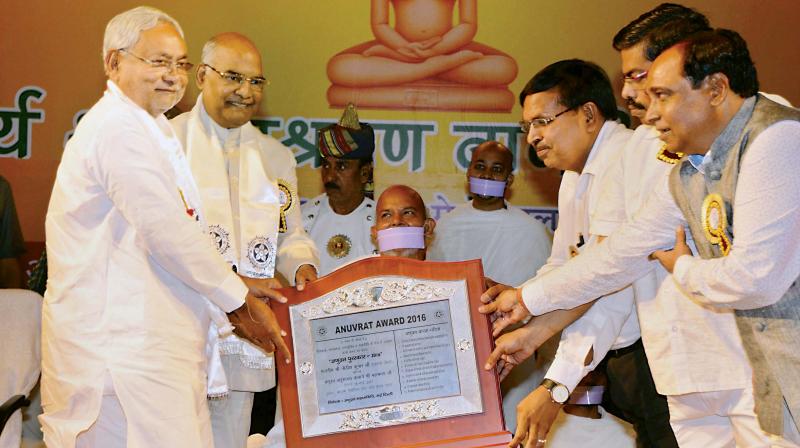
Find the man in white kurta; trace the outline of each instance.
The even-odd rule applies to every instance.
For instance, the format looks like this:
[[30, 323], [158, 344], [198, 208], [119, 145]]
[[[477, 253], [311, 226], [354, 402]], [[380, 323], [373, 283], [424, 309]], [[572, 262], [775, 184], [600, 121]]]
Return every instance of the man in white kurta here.
[[[202, 92], [192, 110], [173, 119], [171, 123], [183, 145], [197, 185], [211, 234], [218, 251], [239, 275], [255, 278], [274, 278], [275, 270], [298, 287], [316, 278], [316, 248], [301, 226], [296, 183], [295, 162], [292, 152], [273, 138], [264, 134], [249, 122], [260, 105], [264, 83], [260, 53], [250, 40], [238, 33], [224, 33], [214, 37], [204, 45], [203, 62], [197, 73], [197, 82]], [[216, 448], [243, 448], [249, 433], [254, 394], [275, 387], [274, 356], [231, 334], [218, 343], [227, 386], [212, 384], [209, 390], [212, 426]]]
[[[558, 387], [574, 392], [579, 381], [589, 372], [600, 366], [607, 374], [611, 388], [606, 400], [635, 425], [639, 446], [676, 446], [667, 422], [666, 401], [656, 394], [647, 370], [628, 367], [643, 358], [639, 337], [639, 330], [630, 287], [597, 300], [587, 313], [564, 330], [558, 352], [545, 377], [546, 381], [518, 404], [515, 443], [525, 441], [558, 446], [582, 446], [589, 443], [597, 443], [602, 446], [633, 446], [633, 439], [623, 434], [618, 423], [606, 416], [599, 421], [562, 414], [549, 435], [550, 426], [559, 414], [561, 406], [555, 392]], [[554, 63], [540, 71], [528, 84], [520, 95], [528, 140], [548, 167], [565, 170], [559, 193], [559, 225], [555, 233], [552, 253], [547, 263], [536, 275], [542, 278], [606, 234], [595, 229], [593, 218], [601, 191], [599, 187], [609, 175], [609, 168], [633, 133], [619, 123], [606, 118], [617, 116], [610, 82], [601, 69], [593, 64], [576, 59]], [[538, 324], [535, 320], [518, 331], [501, 336], [496, 342], [501, 352], [520, 334], [535, 330]], [[521, 359], [513, 357], [504, 361], [515, 364]], [[601, 431], [605, 438], [602, 442], [596, 439]], [[564, 408], [572, 413], [582, 410]]]
[[[796, 231], [798, 221], [797, 204], [797, 183], [789, 168], [797, 159], [797, 122], [786, 121], [771, 126], [755, 138], [741, 161], [734, 220], [738, 238], [725, 260], [741, 270], [729, 272], [698, 258], [681, 257], [681, 265], [667, 281], [663, 282], [657, 296], [648, 306], [656, 311], [667, 310], [648, 323], [648, 333], [669, 338], [652, 347], [669, 350], [661, 355], [661, 367], [672, 370], [663, 374], [661, 386], [682, 392], [670, 397], [670, 408], [677, 420], [675, 427], [683, 446], [796, 446], [786, 440], [765, 436], [755, 422], [752, 386], [748, 384], [750, 372], [743, 364], [740, 339], [731, 334], [726, 319], [730, 316], [724, 309], [735, 303], [735, 307], [750, 308], [773, 303], [797, 277], [798, 267]], [[536, 314], [558, 307], [572, 307], [603, 290], [612, 290], [618, 285], [647, 273], [653, 267], [646, 257], [654, 250], [672, 245], [675, 240], [674, 228], [686, 222], [669, 189], [667, 174], [655, 178], [644, 203], [629, 221], [610, 237], [608, 241], [577, 258], [549, 276], [526, 285], [519, 296], [508, 295], [497, 300], [522, 300], [526, 309]], [[692, 132], [680, 128], [680, 136], [664, 131], [660, 138], [672, 148], [687, 148], [696, 153], [709, 151], [703, 155], [691, 155], [688, 161], [695, 169], [711, 178], [720, 175], [707, 167], [726, 147], [723, 141], [741, 128], [757, 101], [767, 101], [758, 95], [744, 99], [729, 90], [721, 109], [731, 115], [698, 117]], [[670, 74], [679, 77], [683, 67], [680, 53], [673, 47], [656, 60], [673, 63]], [[698, 136], [707, 137], [714, 136], [710, 149], [697, 149]], [[693, 306], [722, 314], [722, 318], [714, 319], [680, 301], [691, 301]], [[784, 421], [785, 435], [790, 438], [797, 436], [790, 419]], [[661, 110], [651, 104], [647, 114], [656, 122]], [[705, 358], [704, 352], [721, 346], [724, 351]], [[675, 114], [669, 118], [685, 117], [687, 108]], [[697, 102], [698, 111], [708, 106]], [[688, 361], [701, 365], [685, 366]], [[674, 144], [678, 137], [683, 145]], [[720, 310], [711, 309], [716, 303]]]
[[320, 259], [320, 275], [326, 275], [339, 267], [368, 255], [376, 253], [374, 244], [370, 235], [370, 228], [374, 224], [375, 202], [365, 195], [366, 186], [370, 179], [374, 148], [374, 132], [368, 123], [360, 123], [354, 106], [349, 103], [339, 122], [320, 130], [318, 136], [318, 148], [322, 157], [321, 177], [325, 192], [304, 204], [301, 211], [304, 227], [319, 249]]
[[[227, 326], [226, 311], [240, 331], [269, 348], [276, 346], [288, 356], [276, 322], [268, 307], [251, 293], [264, 282], [244, 283], [215, 251], [206, 234], [199, 198], [180, 145], [163, 114], [182, 97], [191, 65], [178, 23], [158, 9], [139, 7], [116, 16], [107, 26], [104, 44], [105, 68], [109, 78], [104, 96], [86, 114], [67, 145], [57, 175], [46, 219], [49, 277], [42, 318], [42, 423], [46, 445], [54, 447], [213, 447], [206, 403], [206, 338], [212, 318], [222, 328]], [[241, 319], [251, 315], [260, 325]], [[261, 296], [279, 299], [275, 293]]]

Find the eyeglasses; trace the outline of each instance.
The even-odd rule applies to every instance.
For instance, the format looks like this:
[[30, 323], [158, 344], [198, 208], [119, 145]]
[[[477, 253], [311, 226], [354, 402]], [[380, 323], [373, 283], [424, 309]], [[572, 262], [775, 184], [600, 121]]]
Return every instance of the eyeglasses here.
[[207, 64], [202, 64], [215, 72], [224, 80], [229, 84], [240, 86], [245, 82], [247, 82], [253, 90], [261, 91], [266, 85], [269, 85], [269, 81], [260, 76], [252, 77], [247, 77], [241, 74], [232, 71], [222, 72]]
[[126, 49], [118, 49], [119, 52], [127, 54], [147, 64], [156, 69], [164, 70], [167, 72], [171, 72], [174, 68], [181, 74], [187, 74], [195, 65], [186, 61], [174, 61], [167, 59], [157, 59], [151, 60], [137, 55]]
[[519, 125], [523, 133], [528, 134], [531, 128], [539, 128], [544, 127], [548, 125], [554, 121], [560, 116], [576, 108], [572, 107], [564, 110], [551, 117], [545, 117], [535, 118], [528, 121], [518, 121]]
[[627, 73], [623, 75], [623, 83], [637, 83], [643, 80], [647, 77], [649, 71], [645, 70], [640, 72], [636, 74]]

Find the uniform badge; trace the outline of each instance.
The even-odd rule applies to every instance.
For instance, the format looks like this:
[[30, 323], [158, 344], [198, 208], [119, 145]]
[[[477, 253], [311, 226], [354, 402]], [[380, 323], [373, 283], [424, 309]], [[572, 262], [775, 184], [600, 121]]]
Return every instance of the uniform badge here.
[[209, 228], [209, 232], [213, 238], [216, 247], [219, 253], [223, 254], [227, 251], [230, 246], [229, 236], [229, 232], [219, 225], [210, 225]]
[[674, 165], [678, 163], [685, 155], [684, 153], [680, 152], [672, 152], [667, 150], [667, 144], [663, 144], [657, 154], [657, 159], [663, 162]]
[[272, 244], [268, 238], [261, 236], [257, 236], [249, 243], [247, 252], [249, 261], [251, 262], [253, 266], [263, 269], [268, 266], [272, 250]]
[[340, 259], [346, 257], [349, 253], [351, 249], [352, 245], [351, 241], [348, 236], [341, 234], [337, 234], [330, 238], [327, 244], [327, 251], [330, 256]]
[[293, 194], [288, 182], [280, 178], [278, 182], [280, 206], [280, 214], [279, 233], [285, 233], [288, 228], [286, 216], [287, 212], [291, 209], [295, 202]]
[[709, 242], [719, 247], [723, 256], [728, 255], [731, 247], [731, 243], [725, 232], [727, 225], [727, 218], [722, 197], [719, 194], [713, 193], [706, 196], [703, 202], [701, 219], [705, 235]]

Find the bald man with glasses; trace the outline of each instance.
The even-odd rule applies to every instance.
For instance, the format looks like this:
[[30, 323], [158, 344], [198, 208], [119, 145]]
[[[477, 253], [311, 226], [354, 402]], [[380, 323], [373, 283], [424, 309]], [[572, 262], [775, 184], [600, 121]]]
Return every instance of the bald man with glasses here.
[[[171, 123], [184, 147], [203, 204], [206, 208], [210, 234], [216, 248], [232, 269], [244, 277], [269, 280], [275, 288], [281, 285], [275, 278], [278, 273], [301, 289], [306, 282], [316, 279], [319, 261], [316, 247], [302, 227], [293, 152], [251, 124], [250, 120], [258, 110], [267, 81], [263, 75], [260, 53], [251, 40], [239, 33], [222, 33], [210, 39], [203, 48], [202, 61], [196, 73], [196, 81], [201, 93], [193, 109], [173, 119]], [[274, 359], [272, 355], [233, 335], [219, 339], [218, 350], [224, 370], [210, 372], [209, 402], [215, 446], [223, 448], [244, 448], [249, 432], [255, 394], [275, 387]]]

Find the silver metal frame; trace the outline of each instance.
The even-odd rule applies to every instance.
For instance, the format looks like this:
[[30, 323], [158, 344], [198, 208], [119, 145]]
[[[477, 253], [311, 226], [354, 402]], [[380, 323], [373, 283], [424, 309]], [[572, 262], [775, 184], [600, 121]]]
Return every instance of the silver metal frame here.
[[[469, 302], [466, 280], [441, 281], [395, 276], [375, 276], [353, 282], [316, 299], [289, 307], [295, 351], [294, 355], [295, 361], [302, 432], [303, 438], [375, 427], [394, 425], [483, 412], [483, 407], [470, 317]], [[316, 369], [314, 365], [314, 339], [311, 333], [311, 320], [435, 301], [449, 299], [454, 347], [461, 395], [430, 400], [415, 401], [320, 415], [317, 394]], [[298, 348], [312, 348], [298, 352]]]

